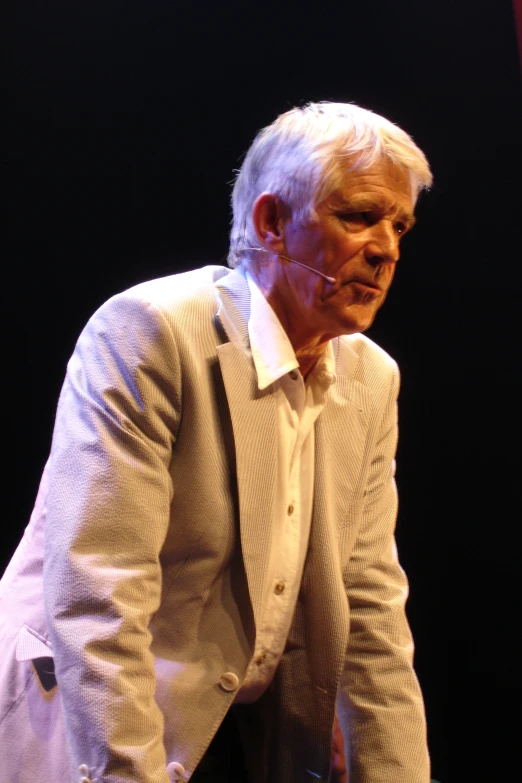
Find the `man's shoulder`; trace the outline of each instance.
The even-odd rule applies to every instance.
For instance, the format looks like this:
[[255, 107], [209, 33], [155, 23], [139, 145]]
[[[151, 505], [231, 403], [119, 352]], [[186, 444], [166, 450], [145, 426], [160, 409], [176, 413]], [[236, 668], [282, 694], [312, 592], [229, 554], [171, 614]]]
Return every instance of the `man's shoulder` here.
[[201, 325], [204, 321], [211, 322], [217, 310], [217, 301], [215, 289], [216, 283], [232, 271], [228, 268], [216, 265], [204, 267], [140, 283], [112, 296], [95, 312], [90, 320], [95, 323], [107, 321], [113, 323], [118, 322], [122, 325], [133, 322], [137, 329], [139, 323], [145, 324], [158, 318], [166, 322], [172, 327], [177, 324], [183, 330], [189, 322]]
[[347, 370], [347, 374], [354, 380], [368, 387], [387, 386], [399, 382], [399, 370], [396, 361], [380, 346], [364, 334], [358, 333], [351, 335], [347, 335], [340, 338], [340, 358]]
[[225, 267], [216, 265], [209, 265], [200, 268], [155, 279], [138, 284], [116, 295], [117, 298], [140, 300], [147, 302], [166, 312], [188, 305], [193, 305], [198, 303], [213, 302], [215, 298], [214, 288], [217, 281], [229, 274], [231, 270]]
[[215, 290], [216, 283], [231, 271], [225, 267], [217, 266], [207, 266], [201, 268], [152, 280], [138, 284], [111, 297], [94, 312], [83, 331], [87, 334], [111, 334], [114, 340], [116, 335], [126, 331], [132, 334], [137, 341], [156, 340], [164, 331], [165, 325], [171, 334], [184, 335], [199, 333], [207, 327], [212, 328], [217, 310], [217, 300]]
[[393, 371], [397, 371], [397, 363], [384, 349], [367, 336], [361, 333], [357, 333], [352, 335], [346, 335], [340, 338], [340, 342], [345, 350], [349, 350], [355, 353], [360, 362], [380, 365], [384, 368]]

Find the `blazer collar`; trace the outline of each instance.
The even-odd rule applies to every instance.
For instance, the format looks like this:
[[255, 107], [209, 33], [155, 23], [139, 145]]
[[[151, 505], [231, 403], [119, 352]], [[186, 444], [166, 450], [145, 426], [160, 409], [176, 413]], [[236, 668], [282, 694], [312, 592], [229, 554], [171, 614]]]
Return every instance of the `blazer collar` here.
[[247, 281], [240, 269], [233, 269], [228, 274], [221, 278], [215, 283], [216, 295], [218, 302], [218, 308], [216, 316], [230, 341], [243, 351], [249, 352], [248, 322], [250, 317], [250, 293]]

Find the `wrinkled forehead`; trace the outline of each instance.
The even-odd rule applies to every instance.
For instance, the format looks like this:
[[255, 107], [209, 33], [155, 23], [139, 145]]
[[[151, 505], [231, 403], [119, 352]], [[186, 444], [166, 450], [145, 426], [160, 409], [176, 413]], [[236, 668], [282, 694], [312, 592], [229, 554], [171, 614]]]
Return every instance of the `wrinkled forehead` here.
[[357, 161], [346, 163], [338, 167], [336, 174], [332, 179], [327, 193], [323, 193], [323, 200], [330, 199], [341, 200], [345, 198], [351, 198], [359, 194], [377, 194], [383, 198], [396, 202], [401, 203], [404, 209], [412, 211], [418, 198], [419, 182], [413, 171], [402, 165], [396, 163], [388, 158], [383, 158], [371, 164], [359, 165]]

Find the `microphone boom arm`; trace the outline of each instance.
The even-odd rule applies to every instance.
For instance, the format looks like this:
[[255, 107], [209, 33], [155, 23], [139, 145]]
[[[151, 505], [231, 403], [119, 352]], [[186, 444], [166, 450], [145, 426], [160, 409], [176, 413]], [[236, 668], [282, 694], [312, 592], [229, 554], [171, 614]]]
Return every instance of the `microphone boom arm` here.
[[[333, 285], [336, 281], [335, 278], [326, 275], [318, 270], [306, 265], [303, 263], [280, 253], [273, 253], [283, 259], [294, 263], [307, 270], [312, 272], [326, 280], [329, 283]], [[245, 247], [244, 250], [250, 250], [259, 251], [267, 253], [271, 252], [261, 247]]]

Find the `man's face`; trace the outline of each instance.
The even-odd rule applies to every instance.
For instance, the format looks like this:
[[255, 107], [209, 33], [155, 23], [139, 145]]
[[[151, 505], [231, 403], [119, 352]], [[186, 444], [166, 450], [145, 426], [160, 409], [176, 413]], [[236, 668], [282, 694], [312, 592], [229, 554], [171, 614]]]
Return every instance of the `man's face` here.
[[[399, 256], [400, 239], [414, 224], [411, 184], [408, 172], [384, 161], [363, 172], [350, 171], [345, 174], [340, 187], [316, 207], [318, 219], [307, 226], [289, 219], [284, 226], [284, 254], [335, 279], [333, 285], [309, 271], [280, 258], [278, 274], [285, 277], [292, 293], [284, 295], [284, 302], [279, 302], [294, 324], [305, 318], [323, 338], [364, 331], [370, 327], [378, 310], [383, 304], [392, 281]], [[282, 290], [278, 285], [273, 293], [277, 299], [277, 289]]]

